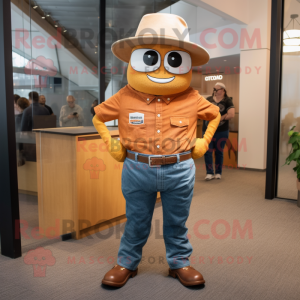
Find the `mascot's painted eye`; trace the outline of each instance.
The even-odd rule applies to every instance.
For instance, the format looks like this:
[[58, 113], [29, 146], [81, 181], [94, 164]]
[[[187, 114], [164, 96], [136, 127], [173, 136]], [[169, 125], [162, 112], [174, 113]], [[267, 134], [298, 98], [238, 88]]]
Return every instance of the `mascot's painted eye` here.
[[145, 51], [143, 58], [144, 63], [149, 66], [153, 66], [157, 64], [158, 60], [158, 55], [155, 51], [151, 50], [150, 50], [146, 52]]
[[167, 57], [168, 63], [171, 67], [175, 68], [179, 67], [182, 63], [182, 59], [181, 55], [177, 52], [170, 52], [168, 55], [168, 59]]
[[164, 65], [165, 69], [171, 73], [176, 74], [184, 74], [188, 73], [191, 69], [191, 58], [189, 54], [189, 53], [182, 51], [170, 51], [165, 55], [164, 60]]
[[156, 51], [152, 49], [138, 49], [134, 51], [131, 53], [130, 63], [133, 69], [139, 72], [151, 72], [159, 68], [161, 63], [161, 58], [160, 54]]

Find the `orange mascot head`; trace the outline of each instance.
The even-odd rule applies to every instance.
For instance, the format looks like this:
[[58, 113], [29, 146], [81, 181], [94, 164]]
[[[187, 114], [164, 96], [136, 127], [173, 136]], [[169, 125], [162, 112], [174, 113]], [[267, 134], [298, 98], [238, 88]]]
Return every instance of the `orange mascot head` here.
[[190, 86], [192, 75], [192, 66], [196, 66], [206, 64], [209, 60], [209, 55], [205, 49], [198, 45], [189, 41], [188, 27], [185, 21], [177, 15], [159, 13], [145, 15], [140, 22], [135, 36], [117, 41], [112, 46], [112, 50], [115, 56], [125, 62], [129, 63], [127, 71], [127, 75], [128, 83], [136, 90], [144, 93], [156, 95], [166, 95], [175, 94], [184, 91]]

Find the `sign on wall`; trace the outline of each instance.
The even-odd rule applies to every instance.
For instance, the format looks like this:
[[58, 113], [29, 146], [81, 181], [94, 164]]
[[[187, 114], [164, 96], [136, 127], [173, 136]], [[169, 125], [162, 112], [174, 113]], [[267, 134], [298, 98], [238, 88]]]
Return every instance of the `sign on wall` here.
[[223, 75], [218, 75], [214, 76], [207, 76], [205, 77], [205, 81], [208, 81], [221, 80], [223, 79]]

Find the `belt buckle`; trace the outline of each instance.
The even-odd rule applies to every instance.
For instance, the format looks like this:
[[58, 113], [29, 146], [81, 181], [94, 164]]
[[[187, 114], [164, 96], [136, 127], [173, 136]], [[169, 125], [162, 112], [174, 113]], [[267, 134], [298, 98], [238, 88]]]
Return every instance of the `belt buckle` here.
[[156, 167], [161, 167], [161, 165], [151, 165], [151, 158], [154, 157], [162, 157], [162, 155], [157, 155], [155, 156], [149, 156], [148, 159], [148, 164], [151, 168]]

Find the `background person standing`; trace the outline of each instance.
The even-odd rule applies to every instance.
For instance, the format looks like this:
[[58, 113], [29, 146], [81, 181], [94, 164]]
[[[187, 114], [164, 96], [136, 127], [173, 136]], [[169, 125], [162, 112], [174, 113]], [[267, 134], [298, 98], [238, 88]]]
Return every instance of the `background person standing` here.
[[14, 94], [14, 114], [16, 115], [20, 114], [20, 113], [17, 106], [17, 102], [20, 97], [18, 94]]
[[28, 99], [21, 97], [17, 100], [16, 107], [18, 111], [18, 114], [15, 115], [15, 131], [17, 132], [21, 131], [21, 124], [23, 115], [23, 111], [28, 107], [29, 107], [30, 104]]
[[82, 126], [84, 121], [83, 115], [83, 111], [81, 107], [79, 105], [75, 104], [75, 99], [72, 95], [68, 95], [66, 100], [68, 104], [63, 106], [61, 109], [60, 116], [61, 127], [71, 127]]
[[40, 95], [39, 98], [39, 103], [43, 106], [48, 109], [50, 115], [53, 115], [53, 112], [50, 106], [46, 105], [46, 99], [44, 95]]
[[32, 131], [33, 125], [33, 116], [44, 115], [49, 115], [49, 111], [43, 106], [39, 104], [39, 95], [37, 92], [33, 91], [29, 93], [29, 102], [32, 104], [24, 110], [23, 113], [21, 125], [21, 131]]
[[[221, 179], [223, 160], [223, 150], [229, 135], [229, 120], [235, 116], [235, 109], [232, 101], [232, 97], [228, 97], [226, 89], [225, 84], [221, 83], [216, 83], [215, 87], [214, 87], [212, 96], [208, 97], [207, 100], [220, 108], [221, 119], [218, 127], [209, 145], [209, 149], [204, 156], [205, 160], [207, 174], [204, 180], [210, 180], [214, 178]], [[208, 122], [203, 120], [203, 126], [202, 131], [203, 136], [206, 130]], [[214, 173], [212, 152], [215, 151], [215, 176]]]

